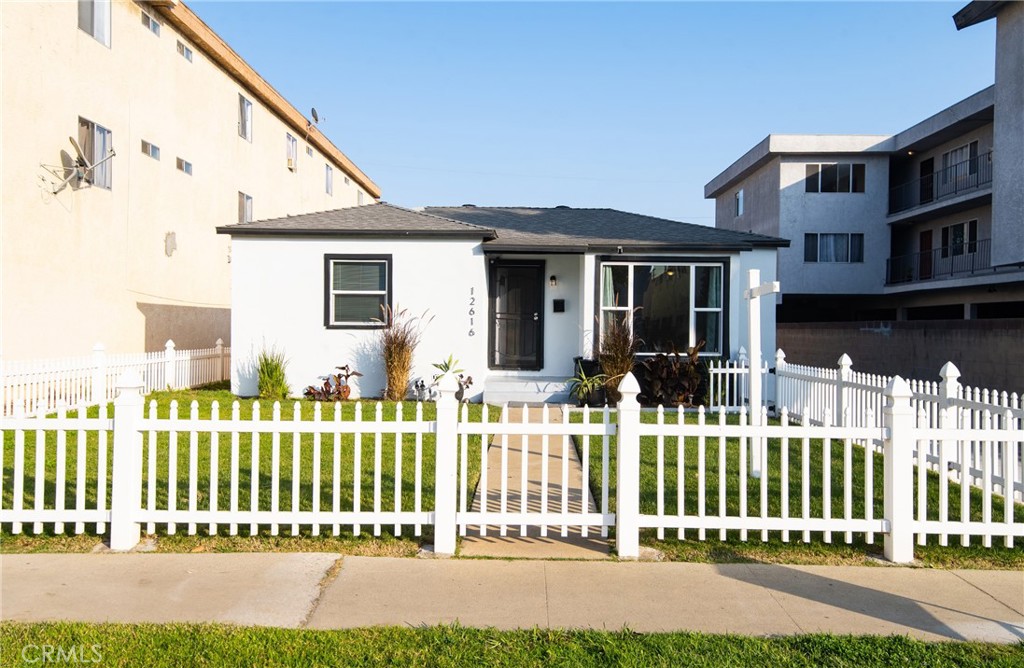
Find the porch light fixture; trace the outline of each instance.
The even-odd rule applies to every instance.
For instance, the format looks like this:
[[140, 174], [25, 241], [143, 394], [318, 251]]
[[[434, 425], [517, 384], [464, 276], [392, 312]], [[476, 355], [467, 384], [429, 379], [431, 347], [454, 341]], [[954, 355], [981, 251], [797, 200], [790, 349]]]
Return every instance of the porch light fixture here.
[[553, 288], [557, 286], [557, 278], [555, 275], [551, 275], [549, 279], [549, 286]]

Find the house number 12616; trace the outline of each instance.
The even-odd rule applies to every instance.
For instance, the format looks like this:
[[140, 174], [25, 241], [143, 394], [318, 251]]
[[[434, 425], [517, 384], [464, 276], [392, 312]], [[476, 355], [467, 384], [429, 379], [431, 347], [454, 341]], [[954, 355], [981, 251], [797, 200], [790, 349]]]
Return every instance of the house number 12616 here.
[[476, 299], [474, 295], [474, 288], [470, 287], [469, 306], [468, 312], [469, 318], [469, 326], [468, 334], [470, 337], [475, 336], [474, 324], [475, 310], [475, 303]]

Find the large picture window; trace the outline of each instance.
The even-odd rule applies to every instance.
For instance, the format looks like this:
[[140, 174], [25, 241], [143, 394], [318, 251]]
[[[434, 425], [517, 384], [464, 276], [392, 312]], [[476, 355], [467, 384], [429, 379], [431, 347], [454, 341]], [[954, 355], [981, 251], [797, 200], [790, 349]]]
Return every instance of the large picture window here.
[[808, 263], [864, 263], [864, 233], [806, 233], [804, 244], [804, 261]]
[[391, 256], [362, 256], [328, 255], [325, 259], [325, 326], [332, 328], [380, 327], [384, 316], [383, 307], [391, 305]]
[[610, 324], [632, 314], [630, 322], [634, 335], [641, 339], [640, 354], [668, 353], [675, 349], [681, 352], [704, 338], [706, 345], [702, 354], [720, 355], [723, 347], [723, 264], [669, 264], [610, 262], [602, 264], [601, 273], [600, 318], [602, 336]]

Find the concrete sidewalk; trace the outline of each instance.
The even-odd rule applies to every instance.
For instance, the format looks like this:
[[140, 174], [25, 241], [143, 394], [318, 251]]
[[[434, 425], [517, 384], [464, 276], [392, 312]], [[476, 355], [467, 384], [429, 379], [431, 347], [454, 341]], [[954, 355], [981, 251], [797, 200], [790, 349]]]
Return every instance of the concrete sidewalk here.
[[890, 567], [855, 567], [697, 564], [640, 562], [449, 560], [342, 557], [331, 554], [15, 554], [2, 556], [2, 619], [22, 621], [59, 620], [126, 622], [210, 622], [302, 628], [344, 628], [374, 625], [432, 625], [457, 621], [464, 625], [506, 629], [539, 627], [617, 629], [625, 627], [640, 632], [684, 630], [761, 636], [821, 632], [844, 634], [903, 634], [926, 640], [977, 640], [1012, 643], [1024, 639], [1024, 573], [1007, 571], [955, 571]]

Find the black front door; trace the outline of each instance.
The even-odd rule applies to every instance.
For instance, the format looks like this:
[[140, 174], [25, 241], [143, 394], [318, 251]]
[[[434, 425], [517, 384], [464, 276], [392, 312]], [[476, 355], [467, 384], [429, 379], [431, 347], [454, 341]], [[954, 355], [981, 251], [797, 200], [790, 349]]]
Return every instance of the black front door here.
[[490, 292], [491, 327], [490, 332], [490, 368], [501, 369], [538, 370], [543, 367], [543, 347], [544, 261], [495, 261], [491, 263]]

